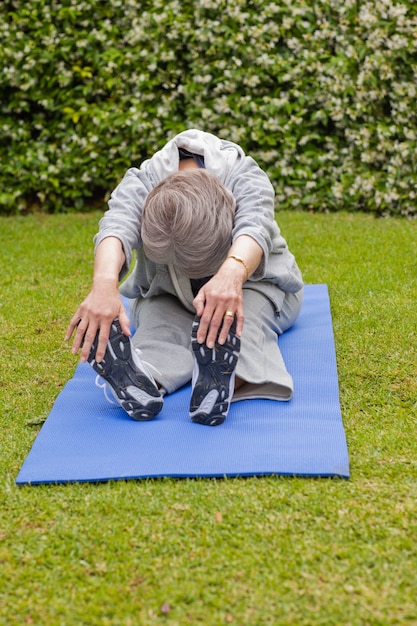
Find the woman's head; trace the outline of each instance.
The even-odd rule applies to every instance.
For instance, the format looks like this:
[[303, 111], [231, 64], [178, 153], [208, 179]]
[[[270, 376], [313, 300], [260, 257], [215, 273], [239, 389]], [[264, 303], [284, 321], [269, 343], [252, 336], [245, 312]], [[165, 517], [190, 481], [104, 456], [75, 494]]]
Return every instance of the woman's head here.
[[177, 172], [165, 179], [154, 188], [147, 197], [143, 211], [141, 233], [145, 253], [150, 260], [158, 263], [173, 264], [183, 273], [190, 278], [199, 278], [214, 274], [226, 257], [231, 244], [232, 230], [236, 203], [232, 193], [211, 173], [203, 169], [191, 169]]

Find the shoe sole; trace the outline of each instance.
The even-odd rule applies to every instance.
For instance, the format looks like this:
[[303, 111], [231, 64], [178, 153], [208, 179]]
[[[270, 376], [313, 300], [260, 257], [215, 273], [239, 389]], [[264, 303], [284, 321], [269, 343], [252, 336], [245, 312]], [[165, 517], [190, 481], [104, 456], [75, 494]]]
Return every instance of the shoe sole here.
[[213, 348], [209, 349], [205, 343], [201, 344], [197, 343], [197, 334], [200, 320], [197, 316], [193, 322], [191, 339], [195, 362], [195, 371], [193, 377], [193, 389], [190, 404], [190, 417], [193, 422], [205, 425], [214, 426], [222, 424], [226, 419], [234, 389], [235, 370], [240, 350], [240, 340], [236, 333], [236, 318], [230, 329], [225, 343], [221, 345], [216, 341]]
[[107, 383], [118, 402], [131, 418], [137, 421], [150, 421], [161, 411], [163, 404], [163, 400], [155, 383], [142, 370], [133, 355], [131, 341], [122, 331], [117, 318], [112, 324], [109, 340], [103, 360], [98, 363], [95, 358], [98, 342], [98, 332], [92, 345], [88, 361], [93, 368]]

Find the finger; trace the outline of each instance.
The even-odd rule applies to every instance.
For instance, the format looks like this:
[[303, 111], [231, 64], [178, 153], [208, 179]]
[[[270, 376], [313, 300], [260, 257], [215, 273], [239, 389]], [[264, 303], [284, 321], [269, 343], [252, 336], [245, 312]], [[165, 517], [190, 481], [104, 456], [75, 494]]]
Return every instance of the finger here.
[[205, 298], [204, 294], [202, 290], [200, 290], [196, 297], [195, 297], [193, 301], [193, 305], [196, 311], [196, 315], [200, 317], [203, 315], [205, 303]]
[[81, 319], [81, 315], [77, 312], [73, 317], [71, 320], [66, 332], [65, 337], [65, 341], [68, 341], [71, 337], [75, 329], [79, 323]]
[[76, 337], [78, 340], [78, 332], [83, 333], [80, 345], [81, 350], [80, 361], [82, 362], [86, 362], [90, 354], [91, 349], [97, 333], [98, 328], [97, 324], [91, 322], [84, 330], [82, 322], [80, 322]]
[[130, 320], [128, 316], [124, 307], [122, 307], [119, 314], [119, 320], [121, 327], [122, 331], [125, 335], [130, 337], [131, 335], [130, 324]]
[[99, 330], [98, 342], [95, 357], [96, 362], [100, 363], [103, 359], [105, 354], [110, 333], [111, 324], [102, 323]]
[[208, 330], [213, 313], [213, 306], [207, 305], [204, 299], [200, 299], [199, 300], [197, 296], [193, 302], [194, 306], [195, 306], [197, 300], [196, 315], [200, 318], [198, 330], [197, 335], [197, 341], [201, 344], [205, 342]]
[[211, 318], [207, 333], [206, 340], [206, 344], [209, 349], [213, 348], [219, 333], [219, 330], [223, 322], [223, 308], [217, 308], [213, 314]]
[[227, 311], [224, 315], [220, 333], [218, 339], [218, 343], [222, 345], [223, 344], [224, 344], [227, 338], [227, 336], [235, 318], [235, 314], [231, 311]]
[[85, 320], [79, 318], [77, 323], [76, 323], [74, 328], [75, 332], [73, 339], [72, 349], [71, 350], [73, 354], [76, 354], [81, 348], [83, 344], [86, 331], [88, 327], [88, 322]]
[[200, 317], [199, 328], [198, 327], [197, 337], [197, 341], [201, 344], [205, 342], [207, 337], [207, 333], [209, 328], [211, 317], [205, 309], [203, 316]]
[[239, 306], [236, 313], [237, 320], [236, 331], [236, 336], [241, 337], [243, 329], [244, 323], [244, 316], [243, 307], [244, 306], [240, 305]]

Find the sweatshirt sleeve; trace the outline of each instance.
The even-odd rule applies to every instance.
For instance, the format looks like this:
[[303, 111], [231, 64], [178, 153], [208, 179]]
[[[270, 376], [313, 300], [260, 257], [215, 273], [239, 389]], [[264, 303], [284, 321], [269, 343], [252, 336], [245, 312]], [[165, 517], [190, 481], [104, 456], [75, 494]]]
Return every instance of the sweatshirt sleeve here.
[[272, 252], [277, 253], [287, 251], [287, 245], [284, 239], [280, 234], [279, 228], [275, 220], [274, 207], [274, 201], [275, 195], [273, 187], [267, 175], [251, 157], [240, 155], [234, 166], [232, 175], [225, 181], [235, 197], [237, 205], [232, 235], [233, 241], [242, 235], [247, 235], [253, 238], [263, 250], [263, 259], [251, 279], [259, 280], [264, 277], [268, 258]]
[[141, 244], [141, 222], [143, 207], [147, 196], [153, 186], [148, 173], [144, 170], [136, 168], [130, 168], [126, 173], [121, 182], [112, 193], [108, 203], [109, 207], [99, 223], [99, 231], [94, 238], [95, 250], [104, 238], [111, 236], [118, 238], [122, 244], [125, 256], [125, 262], [120, 272], [119, 281], [125, 276], [131, 264], [133, 253]]

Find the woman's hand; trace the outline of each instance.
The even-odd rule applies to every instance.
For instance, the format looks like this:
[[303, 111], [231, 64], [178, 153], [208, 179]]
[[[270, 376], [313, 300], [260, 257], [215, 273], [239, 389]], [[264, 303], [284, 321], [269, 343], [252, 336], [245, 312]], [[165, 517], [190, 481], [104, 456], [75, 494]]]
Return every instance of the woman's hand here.
[[114, 319], [118, 317], [124, 334], [130, 336], [130, 322], [120, 296], [118, 288], [114, 288], [114, 282], [110, 285], [101, 283], [97, 287], [95, 284], [90, 292], [78, 308], [71, 320], [64, 339], [69, 340], [75, 331], [72, 347], [72, 351], [75, 355], [81, 348], [80, 362], [86, 362], [97, 332], [99, 331], [99, 339], [95, 357], [97, 363], [103, 359], [109, 336], [111, 325]]
[[243, 294], [242, 285], [258, 267], [262, 259], [263, 253], [262, 249], [254, 239], [247, 235], [242, 235], [235, 240], [229, 251], [229, 255], [222, 264], [216, 274], [201, 288], [193, 302], [197, 314], [201, 319], [197, 336], [198, 343], [206, 342], [209, 349], [213, 347], [217, 337], [220, 344], [224, 344], [235, 316], [237, 320], [236, 333], [240, 338], [243, 328], [244, 321], [243, 302]]
[[98, 363], [103, 359], [109, 336], [112, 321], [118, 316], [123, 333], [128, 336], [130, 335], [130, 323], [118, 290], [118, 276], [125, 259], [121, 241], [115, 237], [107, 237], [101, 242], [96, 251], [94, 266], [94, 277], [92, 289], [88, 295], [78, 308], [69, 325], [64, 339], [69, 340], [75, 331], [71, 352], [76, 353], [81, 349], [81, 361], [86, 362], [92, 345], [98, 330], [99, 338], [95, 358]]
[[[205, 341], [209, 349], [213, 347], [218, 335], [218, 341], [221, 345], [226, 341], [227, 335], [235, 316], [237, 317], [237, 325], [236, 332], [239, 337], [242, 333], [244, 320], [242, 286], [244, 279], [241, 269], [225, 262], [213, 277], [201, 288], [193, 302], [197, 315], [201, 317], [197, 338], [199, 344]], [[246, 268], [242, 267], [244, 276], [246, 276]]]

